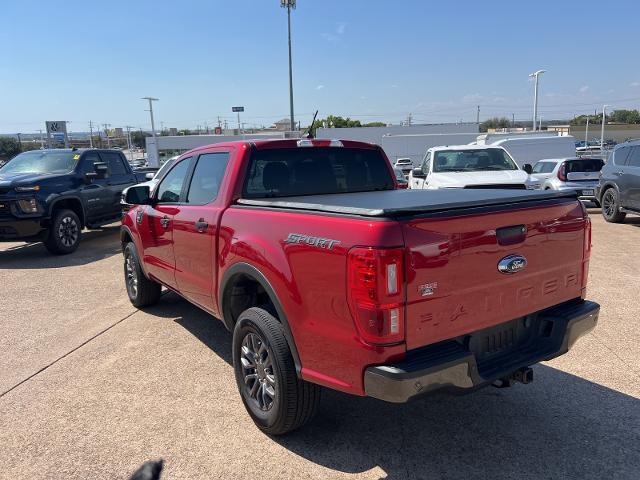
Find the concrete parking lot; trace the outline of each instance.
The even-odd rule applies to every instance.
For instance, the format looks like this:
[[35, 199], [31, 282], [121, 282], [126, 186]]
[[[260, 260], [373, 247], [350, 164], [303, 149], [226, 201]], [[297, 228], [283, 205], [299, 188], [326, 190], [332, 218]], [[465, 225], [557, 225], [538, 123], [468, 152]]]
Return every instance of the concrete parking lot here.
[[638, 479], [640, 468], [640, 299], [640, 218], [629, 217], [624, 225], [605, 224], [598, 210], [592, 209], [594, 243], [588, 296], [603, 305], [599, 326], [565, 356], [536, 367], [534, 384], [499, 390], [491, 388], [463, 397], [436, 396], [405, 405], [396, 405], [325, 391], [320, 413], [309, 426], [285, 438], [271, 438], [259, 432], [245, 412], [235, 386], [230, 353], [231, 335], [213, 318], [173, 294], [166, 294], [158, 306], [140, 312], [129, 304], [123, 284], [117, 225], [87, 234], [78, 252], [68, 257], [51, 257], [41, 245], [0, 244], [0, 319], [0, 478], [125, 478], [146, 459], [165, 458], [167, 479], [221, 478], [319, 478], [414, 479], [427, 478], [562, 479]]

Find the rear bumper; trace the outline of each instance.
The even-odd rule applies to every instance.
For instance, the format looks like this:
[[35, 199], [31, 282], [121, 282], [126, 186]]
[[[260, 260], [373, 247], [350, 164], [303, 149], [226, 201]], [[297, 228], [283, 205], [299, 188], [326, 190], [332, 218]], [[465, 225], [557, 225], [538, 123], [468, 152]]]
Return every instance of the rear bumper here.
[[[365, 370], [364, 377], [365, 395], [395, 403], [403, 403], [422, 395], [440, 390], [462, 393], [488, 385], [499, 379], [507, 377], [519, 369], [565, 354], [580, 337], [588, 333], [596, 326], [600, 308], [598, 304], [588, 301], [576, 301], [566, 303], [524, 318], [515, 320], [456, 339], [421, 348], [407, 353], [406, 359], [399, 363], [369, 367]], [[520, 342], [504, 349], [496, 348], [488, 354], [484, 345], [495, 341], [496, 335], [503, 339], [507, 330], [530, 330]]]

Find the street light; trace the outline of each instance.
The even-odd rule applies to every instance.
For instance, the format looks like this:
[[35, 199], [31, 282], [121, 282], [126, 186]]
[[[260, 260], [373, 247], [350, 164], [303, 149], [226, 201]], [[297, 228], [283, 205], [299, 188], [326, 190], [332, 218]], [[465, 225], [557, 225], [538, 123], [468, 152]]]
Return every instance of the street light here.
[[291, 10], [296, 8], [296, 0], [280, 0], [281, 7], [287, 9], [288, 31], [288, 43], [289, 63], [289, 67], [290, 113], [290, 130], [293, 132], [295, 129], [293, 95], [292, 65], [291, 38], [291, 23], [290, 16]]
[[536, 131], [536, 125], [538, 105], [538, 85], [539, 75], [546, 72], [546, 70], [539, 70], [535, 72], [530, 74], [529, 73], [529, 77], [535, 77], [534, 97], [534, 101], [533, 124], [533, 131]]
[[147, 151], [147, 157], [148, 161], [150, 160], [150, 166], [154, 167], [159, 166], [158, 152], [157, 139], [155, 129], [153, 113], [152, 104], [153, 101], [158, 101], [159, 99], [151, 97], [142, 97], [143, 100], [148, 100], [152, 131], [152, 136], [154, 140], [154, 155], [150, 158]]
[[611, 105], [603, 105], [602, 116], [601, 138], [600, 144], [601, 152], [604, 150], [604, 134], [605, 124], [606, 112], [606, 108], [610, 106]]

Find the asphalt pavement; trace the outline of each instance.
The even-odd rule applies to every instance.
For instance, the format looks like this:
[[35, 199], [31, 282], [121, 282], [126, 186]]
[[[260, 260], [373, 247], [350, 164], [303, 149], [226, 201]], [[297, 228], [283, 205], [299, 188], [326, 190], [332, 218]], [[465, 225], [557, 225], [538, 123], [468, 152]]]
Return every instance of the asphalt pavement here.
[[290, 479], [307, 478], [408, 479], [637, 479], [640, 475], [640, 260], [640, 217], [629, 217], [625, 225], [606, 224], [593, 208], [593, 248], [588, 296], [602, 305], [599, 326], [564, 356], [534, 367], [535, 382], [506, 389], [485, 389], [470, 395], [455, 397], [438, 395], [401, 406], [324, 390], [319, 415], [306, 427], [284, 438], [271, 438], [258, 431], [246, 413], [237, 392], [231, 365], [230, 336], [220, 322], [173, 294], [165, 294], [158, 305], [141, 312], [129, 304], [123, 284], [117, 225], [87, 233], [78, 252], [68, 257], [51, 257], [41, 245], [0, 244], [0, 322], [0, 479], [67, 478], [124, 479], [147, 459], [164, 458], [166, 479]]

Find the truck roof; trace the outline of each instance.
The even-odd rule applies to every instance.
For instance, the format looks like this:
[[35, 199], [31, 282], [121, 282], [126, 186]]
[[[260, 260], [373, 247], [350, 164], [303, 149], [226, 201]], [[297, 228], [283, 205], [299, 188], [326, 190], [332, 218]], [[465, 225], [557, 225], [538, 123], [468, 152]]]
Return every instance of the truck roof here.
[[350, 140], [343, 140], [335, 139], [331, 140], [325, 139], [288, 139], [242, 140], [223, 142], [201, 146], [191, 150], [187, 153], [202, 151], [214, 147], [227, 147], [252, 146], [258, 149], [294, 148], [321, 147], [332, 147], [339, 148], [344, 147], [348, 148], [375, 149], [379, 148], [378, 145], [370, 143]]
[[503, 147], [496, 145], [485, 145], [469, 144], [464, 145], [455, 145], [435, 146], [428, 149], [431, 150], [446, 151], [455, 150], [486, 150], [492, 148], [504, 149]]
[[240, 205], [289, 209], [371, 217], [391, 217], [422, 214], [449, 213], [464, 209], [498, 206], [502, 208], [508, 204], [516, 205], [534, 201], [540, 201], [564, 198], [577, 198], [577, 193], [572, 190], [561, 191], [549, 190], [461, 189], [426, 190], [395, 190], [291, 197], [248, 199], [238, 199]]

